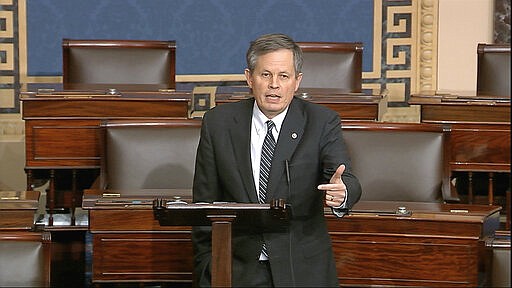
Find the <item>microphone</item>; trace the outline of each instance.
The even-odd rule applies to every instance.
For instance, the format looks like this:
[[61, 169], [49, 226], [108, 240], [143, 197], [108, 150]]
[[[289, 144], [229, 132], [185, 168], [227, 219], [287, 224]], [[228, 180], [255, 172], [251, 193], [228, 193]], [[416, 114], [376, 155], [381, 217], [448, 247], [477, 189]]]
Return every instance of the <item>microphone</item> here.
[[[296, 285], [294, 271], [293, 262], [292, 243], [292, 232], [290, 229], [289, 234], [289, 251], [290, 265], [290, 269], [292, 281], [293, 286], [295, 287]], [[289, 162], [286, 158], [285, 163], [285, 167], [286, 177], [288, 188], [288, 201], [286, 202], [289, 202], [288, 207], [292, 208], [291, 207], [291, 196], [292, 198], [291, 189], [291, 182], [289, 164]]]
[[290, 185], [290, 176], [289, 165], [289, 161], [287, 160], [285, 160], [285, 166], [287, 181], [288, 185]]
[[287, 205], [291, 206], [291, 181], [290, 176], [289, 161], [287, 160], [285, 160], [285, 167], [286, 177], [288, 188], [288, 200], [289, 204]]

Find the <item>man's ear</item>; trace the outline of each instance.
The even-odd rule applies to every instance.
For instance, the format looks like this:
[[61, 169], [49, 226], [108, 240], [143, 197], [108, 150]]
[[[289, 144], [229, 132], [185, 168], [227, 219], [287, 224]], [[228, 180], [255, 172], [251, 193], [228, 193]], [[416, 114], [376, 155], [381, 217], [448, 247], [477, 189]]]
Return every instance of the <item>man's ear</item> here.
[[297, 91], [300, 85], [303, 75], [302, 71], [301, 73], [298, 74], [296, 78], [297, 79], [295, 91]]
[[245, 77], [246, 77], [246, 81], [249, 87], [252, 88], [252, 82], [251, 73], [249, 69], [247, 67], [244, 71]]

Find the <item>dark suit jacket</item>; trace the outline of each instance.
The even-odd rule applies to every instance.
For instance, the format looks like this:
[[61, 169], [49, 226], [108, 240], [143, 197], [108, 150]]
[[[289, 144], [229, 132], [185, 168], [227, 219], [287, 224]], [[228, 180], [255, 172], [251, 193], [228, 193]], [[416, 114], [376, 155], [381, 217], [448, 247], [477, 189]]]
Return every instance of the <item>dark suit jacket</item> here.
[[[338, 286], [336, 271], [331, 244], [324, 216], [324, 204], [325, 194], [317, 189], [317, 185], [328, 182], [338, 166], [343, 163], [347, 166], [342, 178], [348, 189], [348, 208], [360, 199], [361, 189], [359, 182], [351, 173], [349, 157], [342, 136], [341, 122], [337, 113], [323, 106], [311, 103], [295, 97], [291, 103], [285, 119], [283, 123], [274, 153], [267, 191], [267, 199], [283, 199], [292, 206], [292, 218], [290, 226], [286, 231], [269, 233], [247, 230], [233, 232], [232, 244], [233, 252], [233, 286], [251, 286], [251, 267], [257, 265], [263, 240], [266, 245], [275, 286]], [[234, 103], [220, 105], [207, 112], [203, 119], [200, 142], [197, 152], [193, 191], [194, 202], [226, 201], [244, 203], [258, 203], [251, 166], [250, 141], [251, 121], [254, 98]], [[195, 254], [195, 275], [199, 285], [209, 285], [209, 265], [211, 257], [210, 236], [208, 227], [195, 227], [193, 234]], [[290, 180], [288, 184], [286, 175], [286, 161], [288, 161]]]

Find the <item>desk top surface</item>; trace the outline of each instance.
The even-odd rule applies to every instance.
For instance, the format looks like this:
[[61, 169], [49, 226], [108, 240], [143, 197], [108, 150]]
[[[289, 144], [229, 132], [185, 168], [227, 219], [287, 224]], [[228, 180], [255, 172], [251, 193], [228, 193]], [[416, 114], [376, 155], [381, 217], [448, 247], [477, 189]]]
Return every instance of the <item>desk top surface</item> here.
[[[348, 215], [354, 217], [407, 217], [416, 219], [425, 218], [444, 220], [448, 218], [452, 220], [460, 218], [466, 220], [473, 218], [478, 221], [490, 215], [497, 213], [501, 210], [500, 206], [486, 205], [452, 204], [421, 202], [378, 201], [360, 201], [354, 207]], [[139, 208], [152, 209], [154, 199], [163, 198], [169, 200], [178, 200], [187, 203], [192, 203], [191, 199], [192, 193], [190, 189], [150, 189], [126, 191], [100, 190], [90, 189], [84, 191], [83, 204], [83, 209], [114, 209]], [[403, 214], [398, 212], [403, 207], [407, 212]]]
[[416, 94], [412, 94], [409, 101], [409, 104], [416, 105], [426, 104], [435, 105], [470, 105], [493, 106], [510, 106], [511, 96], [476, 95], [476, 92], [468, 91], [423, 91]]
[[[108, 84], [79, 84], [65, 87], [61, 84], [55, 83], [38, 83], [24, 85], [21, 90], [20, 97], [22, 101], [46, 100], [54, 100], [58, 99], [75, 100], [91, 99], [98, 100], [127, 100], [131, 99], [135, 100], [140, 99], [184, 100], [188, 101], [191, 99], [192, 91], [190, 87], [185, 85], [177, 85], [176, 89], [164, 89], [157, 85], [146, 85], [142, 84], [126, 85], [113, 86]], [[315, 102], [327, 102], [331, 103], [346, 102], [378, 103], [387, 97], [387, 91], [364, 90], [360, 93], [352, 93], [344, 89], [326, 88], [301, 88], [297, 91], [296, 96], [307, 100], [311, 100]], [[216, 100], [220, 102], [231, 102], [252, 97], [249, 87], [245, 86], [216, 86]]]
[[39, 203], [40, 191], [0, 191], [0, 210], [23, 210], [27, 209], [32, 210], [37, 210]]
[[434, 219], [439, 220], [448, 219], [452, 220], [463, 219], [466, 221], [472, 218], [477, 221], [499, 212], [501, 208], [500, 206], [488, 205], [460, 204], [451, 204], [427, 202], [411, 202], [389, 201], [359, 201], [353, 208], [349, 215], [360, 217], [381, 217], [385, 216], [406, 217], [413, 219]]

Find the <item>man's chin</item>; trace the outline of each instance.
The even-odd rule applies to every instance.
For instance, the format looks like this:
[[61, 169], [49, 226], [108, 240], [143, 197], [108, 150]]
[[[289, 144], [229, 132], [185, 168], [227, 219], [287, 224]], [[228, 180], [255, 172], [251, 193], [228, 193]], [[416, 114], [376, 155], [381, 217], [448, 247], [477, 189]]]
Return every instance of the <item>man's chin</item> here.
[[282, 103], [277, 104], [273, 105], [268, 105], [268, 103], [265, 105], [262, 110], [260, 106], [260, 108], [268, 118], [269, 114], [270, 115], [274, 116], [284, 111], [284, 107], [283, 107]]

